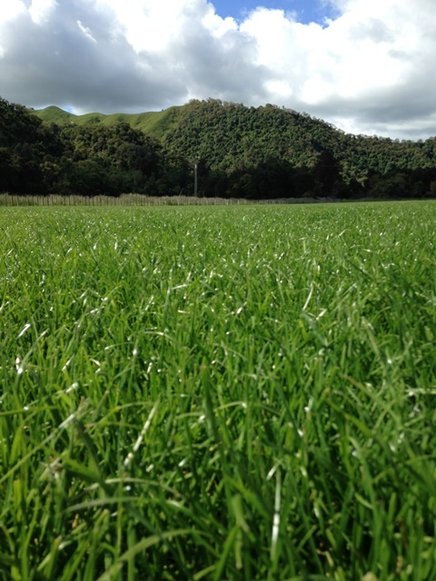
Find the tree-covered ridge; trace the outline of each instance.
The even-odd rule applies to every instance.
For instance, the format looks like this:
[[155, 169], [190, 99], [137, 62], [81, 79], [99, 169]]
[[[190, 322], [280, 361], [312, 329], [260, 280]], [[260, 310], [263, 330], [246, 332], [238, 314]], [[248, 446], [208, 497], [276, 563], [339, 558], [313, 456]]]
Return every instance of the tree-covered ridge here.
[[108, 126], [97, 124], [86, 125], [45, 123], [22, 106], [9, 103], [1, 98], [0, 103], [0, 192], [47, 194], [118, 195], [125, 192], [135, 192], [152, 195], [176, 194], [180, 192], [189, 176], [189, 171], [184, 161], [164, 150], [158, 140], [122, 121]]
[[77, 116], [52, 107], [38, 113], [0, 99], [0, 190], [14, 193], [103, 194], [116, 195], [131, 191], [152, 195], [192, 194], [194, 165], [198, 169], [198, 194], [206, 196], [261, 198], [294, 197], [420, 197], [436, 195], [436, 138], [415, 142], [373, 137], [348, 135], [326, 122], [294, 111], [270, 105], [256, 108], [210, 99], [206, 101], [192, 101], [183, 107], [175, 107], [156, 113], [104, 115], [96, 113]]
[[186, 106], [181, 113], [179, 125], [165, 136], [165, 142], [173, 149], [186, 152], [189, 156], [207, 159], [212, 168], [228, 170], [243, 166], [254, 166], [272, 158], [285, 160], [294, 167], [314, 167], [324, 151], [329, 151], [340, 164], [342, 175], [352, 178], [355, 172], [374, 171], [384, 174], [396, 169], [423, 169], [434, 168], [436, 164], [436, 138], [421, 142], [392, 140], [387, 138], [348, 135], [322, 120], [313, 118], [308, 115], [270, 105], [257, 108], [211, 100], [206, 102], [195, 101]]

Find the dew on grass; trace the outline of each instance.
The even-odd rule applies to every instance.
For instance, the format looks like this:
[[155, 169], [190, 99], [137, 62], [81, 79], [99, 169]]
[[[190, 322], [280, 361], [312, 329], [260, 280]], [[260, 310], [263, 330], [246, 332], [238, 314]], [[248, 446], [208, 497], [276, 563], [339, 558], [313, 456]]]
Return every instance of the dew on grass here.
[[311, 397], [309, 400], [308, 404], [304, 407], [304, 411], [309, 415], [311, 412], [314, 402], [313, 398]]
[[26, 323], [22, 329], [19, 333], [17, 337], [17, 338], [21, 338], [31, 327], [31, 325], [30, 323]]
[[67, 394], [71, 393], [75, 391], [79, 388], [79, 383], [77, 382], [73, 382], [65, 391], [66, 395]]
[[15, 360], [15, 364], [17, 376], [23, 374], [24, 370], [24, 366], [20, 357], [17, 356]]
[[62, 368], [62, 371], [67, 371], [67, 370], [70, 365], [72, 361], [72, 358], [69, 358], [65, 363]]

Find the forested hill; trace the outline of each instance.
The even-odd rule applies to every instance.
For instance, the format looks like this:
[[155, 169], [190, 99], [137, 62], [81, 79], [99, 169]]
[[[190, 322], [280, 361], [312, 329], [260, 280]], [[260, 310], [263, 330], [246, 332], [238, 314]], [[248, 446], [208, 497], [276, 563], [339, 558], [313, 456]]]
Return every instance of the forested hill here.
[[436, 195], [436, 138], [418, 142], [392, 140], [383, 138], [348, 135], [327, 123], [304, 114], [270, 105], [256, 108], [213, 100], [191, 102], [186, 105], [161, 111], [131, 115], [126, 114], [104, 115], [98, 113], [76, 116], [53, 106], [37, 112], [0, 100], [0, 190], [13, 192], [82, 193], [89, 195], [104, 193], [115, 195], [129, 190], [151, 195], [192, 194], [194, 164], [198, 169], [198, 195], [258, 198], [299, 197], [427, 197]]
[[328, 123], [304, 114], [270, 105], [257, 108], [250, 108], [234, 104], [224, 104], [218, 101], [210, 100], [206, 102], [194, 101], [179, 110], [179, 121], [164, 136], [164, 144], [172, 151], [192, 159], [198, 158], [214, 169], [227, 173], [262, 167], [282, 167], [285, 171], [289, 166], [297, 170], [309, 169], [319, 178], [326, 178], [328, 182], [340, 178], [347, 184], [363, 185], [375, 174], [386, 175], [394, 173], [436, 169], [436, 137], [422, 142], [402, 141], [376, 137], [356, 136], [344, 133]]

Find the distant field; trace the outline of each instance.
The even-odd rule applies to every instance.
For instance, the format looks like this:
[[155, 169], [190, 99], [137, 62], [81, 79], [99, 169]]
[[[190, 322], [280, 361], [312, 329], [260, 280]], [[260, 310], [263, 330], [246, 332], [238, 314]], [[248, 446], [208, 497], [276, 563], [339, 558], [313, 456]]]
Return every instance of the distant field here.
[[436, 512], [435, 251], [435, 202], [395, 203], [291, 206], [0, 208], [0, 579], [161, 579], [428, 580], [436, 578]]

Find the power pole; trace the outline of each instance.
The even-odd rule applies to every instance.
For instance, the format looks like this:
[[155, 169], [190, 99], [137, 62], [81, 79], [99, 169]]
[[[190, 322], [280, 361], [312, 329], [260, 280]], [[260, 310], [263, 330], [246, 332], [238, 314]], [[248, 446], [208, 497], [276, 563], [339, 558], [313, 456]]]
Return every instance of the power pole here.
[[194, 197], [197, 197], [198, 191], [198, 162], [195, 162], [194, 165]]

